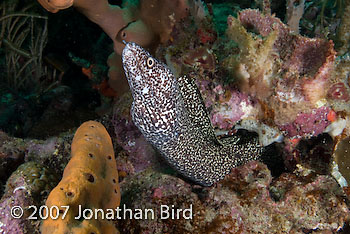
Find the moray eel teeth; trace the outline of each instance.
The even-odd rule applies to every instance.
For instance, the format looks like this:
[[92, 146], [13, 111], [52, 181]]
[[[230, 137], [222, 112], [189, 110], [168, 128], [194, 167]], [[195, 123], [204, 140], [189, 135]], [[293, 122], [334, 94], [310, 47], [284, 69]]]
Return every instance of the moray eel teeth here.
[[145, 49], [134, 43], [130, 42], [125, 45], [122, 55], [123, 66], [132, 93], [133, 99], [131, 110], [132, 119], [141, 132], [150, 143], [156, 147], [169, 164], [186, 177], [204, 186], [209, 186], [221, 179], [233, 168], [249, 161], [260, 159], [263, 148], [258, 144], [257, 139], [242, 140], [237, 135], [220, 141], [215, 135], [206, 109], [199, 91], [193, 80], [185, 76], [176, 78], [167, 66], [154, 58]]

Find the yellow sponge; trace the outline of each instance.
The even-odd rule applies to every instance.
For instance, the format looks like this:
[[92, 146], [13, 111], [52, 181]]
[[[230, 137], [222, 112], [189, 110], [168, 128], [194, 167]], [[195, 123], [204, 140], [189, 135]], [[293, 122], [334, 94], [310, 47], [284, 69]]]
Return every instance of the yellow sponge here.
[[[49, 234], [58, 233], [92, 233], [96, 234], [103, 233], [120, 233], [109, 220], [103, 218], [101, 212], [95, 212], [100, 208], [105, 214], [107, 209], [114, 209], [118, 207], [120, 203], [120, 190], [118, 182], [118, 175], [112, 142], [110, 137], [103, 125], [94, 121], [89, 121], [82, 124], [75, 133], [71, 148], [72, 157], [64, 170], [63, 177], [59, 184], [52, 190], [47, 199], [46, 204], [50, 213], [48, 219], [44, 220], [41, 229], [42, 234], [49, 233]], [[82, 210], [91, 210], [94, 216], [90, 218], [90, 212], [85, 213], [86, 219], [80, 215]], [[63, 220], [62, 217], [66, 210], [65, 206], [70, 206]], [[58, 209], [60, 213], [58, 218], [54, 219], [57, 214]]]

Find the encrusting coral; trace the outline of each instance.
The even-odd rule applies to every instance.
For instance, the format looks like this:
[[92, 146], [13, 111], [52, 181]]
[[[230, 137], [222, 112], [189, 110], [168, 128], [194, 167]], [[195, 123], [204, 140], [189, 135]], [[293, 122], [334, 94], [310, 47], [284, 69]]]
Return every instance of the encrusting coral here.
[[[268, 14], [263, 14], [257, 10], [247, 9], [237, 12], [237, 17], [228, 17], [227, 37], [217, 37], [208, 43], [202, 42], [200, 32], [204, 28], [208, 31], [212, 31], [213, 26], [204, 20], [195, 20], [197, 16], [190, 11], [190, 16], [176, 25], [172, 35], [174, 40], [158, 47], [156, 56], [168, 64], [179, 75], [187, 74], [195, 79], [202, 95], [212, 123], [217, 134], [234, 134], [233, 128], [239, 126], [243, 123], [256, 123], [248, 125], [243, 124], [245, 129], [257, 131], [262, 142], [270, 143], [283, 140], [286, 146], [283, 150], [283, 158], [291, 171], [297, 162], [306, 154], [296, 147], [302, 139], [309, 139], [327, 132], [333, 137], [348, 136], [350, 123], [348, 115], [349, 111], [350, 84], [348, 75], [350, 60], [348, 55], [336, 57], [336, 52], [332, 41], [320, 38], [310, 38], [298, 34], [274, 15]], [[210, 51], [210, 56], [215, 58], [214, 63], [206, 63], [205, 57], [209, 58], [209, 53], [197, 53], [197, 51]], [[268, 135], [264, 127], [269, 127], [271, 131]], [[211, 18], [208, 12], [206, 19]], [[235, 15], [235, 11], [229, 14]]]
[[[240, 78], [240, 89], [244, 92], [256, 97], [263, 102], [269, 103], [271, 107], [275, 112], [275, 122], [280, 123], [295, 119], [298, 113], [307, 111], [311, 109], [321, 107], [327, 94], [330, 74], [334, 66], [335, 58], [335, 51], [333, 47], [333, 42], [322, 39], [309, 38], [293, 34], [290, 29], [277, 18], [270, 15], [263, 15], [258, 11], [249, 9], [240, 12], [238, 18], [228, 17], [228, 36], [238, 44], [241, 51], [228, 57], [225, 62], [235, 77]], [[256, 33], [257, 35], [246, 30], [248, 29]]]
[[[50, 210], [55, 211], [43, 223], [41, 230], [43, 234], [48, 233], [86, 232], [87, 233], [119, 233], [113, 224], [102, 218], [100, 212], [98, 217], [90, 219], [76, 219], [79, 215], [79, 209], [104, 209], [114, 209], [120, 205], [120, 191], [118, 181], [118, 175], [112, 142], [110, 137], [103, 125], [94, 121], [89, 121], [82, 124], [78, 129], [75, 134], [72, 145], [72, 158], [67, 165], [64, 171], [62, 180], [50, 193], [46, 203]], [[50, 209], [55, 206], [59, 207], [60, 211], [58, 219], [51, 219], [57, 215], [57, 209]], [[62, 218], [64, 211], [63, 206], [69, 206], [66, 216]]]

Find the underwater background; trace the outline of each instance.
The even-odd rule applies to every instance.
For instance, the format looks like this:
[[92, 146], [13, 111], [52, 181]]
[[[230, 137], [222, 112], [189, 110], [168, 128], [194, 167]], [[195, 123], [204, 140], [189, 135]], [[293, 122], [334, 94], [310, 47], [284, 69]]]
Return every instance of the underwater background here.
[[[105, 0], [1, 0], [0, 8], [0, 233], [285, 233], [349, 233], [350, 157], [350, 0], [256, 0], [252, 1], [148, 0], [109, 1]], [[147, 71], [134, 76], [130, 69], [124, 47], [134, 42], [151, 55], [141, 64], [149, 66]], [[131, 84], [140, 78], [175, 105], [166, 113], [158, 114], [162, 101], [143, 87]], [[172, 122], [171, 112], [176, 113], [177, 144], [174, 148], [166, 141], [172, 133], [161, 128], [157, 121]], [[149, 109], [140, 105], [142, 125], [136, 121], [138, 92], [155, 104]], [[100, 209], [96, 216], [76, 218], [81, 208], [93, 211]], [[149, 82], [157, 79], [174, 81], [166, 93], [163, 85]], [[227, 171], [223, 165], [224, 157], [232, 160]], [[210, 175], [216, 178], [212, 185], [204, 182]], [[162, 217], [165, 205], [169, 208], [169, 217]], [[224, 149], [231, 146], [234, 151], [228, 154]], [[141, 55], [136, 53], [132, 56], [139, 62]], [[153, 214], [152, 218], [146, 217], [146, 210]], [[146, 129], [151, 129], [152, 137], [148, 137]], [[207, 166], [215, 165], [213, 171]]]

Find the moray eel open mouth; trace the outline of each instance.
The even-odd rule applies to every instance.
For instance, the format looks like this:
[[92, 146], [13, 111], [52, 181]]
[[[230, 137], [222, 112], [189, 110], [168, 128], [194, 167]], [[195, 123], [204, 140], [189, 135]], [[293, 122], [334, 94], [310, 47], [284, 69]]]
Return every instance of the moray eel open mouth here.
[[261, 159], [262, 149], [256, 138], [249, 141], [242, 141], [237, 135], [220, 141], [216, 136], [200, 93], [194, 81], [186, 76], [176, 78], [167, 66], [153, 57], [150, 53], [137, 44], [130, 42], [125, 45], [122, 55], [122, 60], [125, 73], [129, 83], [133, 98], [131, 113], [134, 123], [149, 142], [156, 147], [171, 166], [184, 176], [204, 186], [209, 186], [221, 179], [233, 168], [252, 160]]

